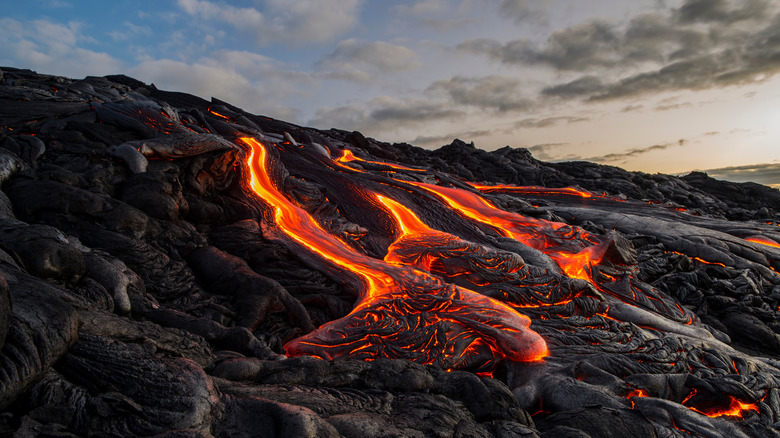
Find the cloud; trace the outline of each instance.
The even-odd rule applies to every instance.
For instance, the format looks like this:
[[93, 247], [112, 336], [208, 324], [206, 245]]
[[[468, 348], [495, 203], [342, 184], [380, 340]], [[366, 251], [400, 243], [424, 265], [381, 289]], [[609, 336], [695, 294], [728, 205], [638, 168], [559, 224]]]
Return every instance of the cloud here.
[[421, 0], [408, 5], [397, 5], [390, 8], [396, 15], [396, 25], [404, 27], [426, 27], [441, 32], [455, 31], [479, 21], [474, 17], [474, 10], [481, 6], [472, 1], [442, 0]]
[[126, 41], [134, 39], [139, 36], [149, 36], [153, 34], [153, 32], [151, 28], [147, 26], [139, 26], [127, 21], [123, 23], [121, 28], [111, 32], [108, 35], [115, 41]]
[[[178, 0], [178, 5], [188, 14], [204, 19], [224, 22], [240, 30], [248, 30], [255, 29], [255, 31], [262, 32], [267, 21], [266, 17], [258, 10], [250, 7], [244, 8], [227, 5], [220, 5], [214, 2], [203, 0]], [[258, 36], [264, 36], [264, 33], [260, 33]]]
[[0, 17], [0, 47], [0, 63], [9, 64], [44, 72], [73, 77], [83, 76], [86, 68], [89, 75], [102, 75], [116, 73], [122, 71], [122, 63], [111, 55], [82, 48], [79, 44], [92, 41], [81, 33], [82, 24], [75, 22], [65, 24], [55, 23], [48, 20], [37, 20], [25, 22]]
[[[240, 52], [223, 52], [215, 54], [215, 59], [204, 59], [191, 63], [167, 59], [162, 59], [145, 61], [129, 70], [128, 74], [148, 83], [154, 83], [158, 88], [172, 90], [183, 90], [207, 99], [214, 97], [231, 103], [248, 111], [295, 122], [298, 117], [297, 111], [278, 103], [274, 96], [279, 93], [275, 82], [253, 81], [248, 78], [253, 76], [243, 74], [231, 66], [220, 63], [216, 59], [243, 56]], [[248, 62], [240, 67], [246, 72], [251, 71], [252, 67]], [[260, 68], [256, 63], [254, 68]]]
[[[336, 127], [370, 132], [372, 135], [393, 130], [423, 126], [428, 123], [445, 122], [451, 123], [468, 115], [483, 114], [487, 111], [502, 113], [516, 111], [524, 111], [534, 107], [534, 101], [523, 94], [523, 83], [520, 79], [495, 75], [481, 77], [465, 77], [459, 76], [435, 81], [419, 95], [399, 98], [384, 96], [376, 97], [364, 105], [351, 104], [338, 107], [327, 107], [318, 109], [314, 117], [309, 123], [323, 128]], [[483, 135], [485, 130], [480, 129], [442, 136], [419, 135], [413, 142], [431, 145], [440, 141], [450, 141], [455, 137], [465, 137]], [[562, 121], [570, 118], [561, 117], [554, 122]]]
[[622, 108], [621, 109], [620, 111], [624, 113], [629, 112], [637, 111], [643, 109], [645, 105], [639, 104], [635, 104], [633, 105], [628, 105]]
[[523, 81], [517, 78], [494, 75], [480, 77], [467, 77], [459, 76], [435, 81], [424, 91], [434, 95], [443, 95], [451, 99], [454, 104], [470, 106], [502, 112], [527, 110], [534, 106], [534, 101], [524, 94]]
[[340, 42], [332, 53], [327, 55], [317, 62], [317, 68], [322, 69], [325, 78], [350, 80], [360, 82], [369, 82], [375, 79], [377, 75], [383, 75], [410, 70], [421, 65], [414, 52], [404, 46], [396, 45], [380, 41], [368, 43], [358, 41], [354, 39], [349, 39]]
[[685, 108], [692, 108], [693, 104], [689, 102], [682, 103], [660, 104], [652, 108], [656, 111], [664, 111], [675, 110]]
[[440, 121], [451, 121], [461, 118], [467, 114], [463, 110], [455, 108], [447, 102], [421, 98], [410, 98], [402, 99], [385, 96], [380, 96], [370, 100], [366, 106], [350, 105], [335, 107], [324, 107], [317, 110], [314, 118], [307, 123], [325, 129], [336, 127], [340, 129], [364, 131], [373, 135], [377, 133], [400, 128], [423, 126], [429, 123]]
[[196, 62], [210, 67], [235, 72], [253, 83], [255, 87], [262, 89], [265, 97], [264, 101], [272, 100], [280, 101], [292, 95], [303, 94], [302, 89], [311, 86], [316, 86], [317, 82], [313, 75], [307, 72], [291, 70], [284, 64], [272, 58], [253, 52], [241, 50], [217, 50]]
[[273, 42], [296, 46], [327, 43], [357, 26], [362, 0], [264, 0], [265, 8], [261, 10], [253, 7], [237, 7], [206, 0], [177, 0], [178, 5], [187, 13], [202, 20], [225, 23], [242, 32], [252, 35], [258, 45], [263, 46]]
[[[667, 65], [656, 71], [633, 75], [604, 86], [601, 90], [587, 97], [590, 101], [602, 101], [636, 96], [656, 92], [679, 90], [701, 90], [733, 85], [739, 85], [764, 81], [780, 72], [780, 48], [775, 47], [727, 48], [719, 52], [672, 63]], [[780, 25], [778, 25], [770, 39], [775, 39], [780, 43]]]
[[544, 128], [557, 125], [563, 123], [569, 124], [588, 121], [591, 119], [584, 117], [557, 116], [555, 117], [549, 117], [541, 119], [534, 118], [530, 118], [518, 121], [514, 125], [515, 128]]
[[459, 44], [456, 48], [462, 51], [486, 55], [503, 63], [512, 64], [544, 64], [559, 70], [566, 70], [580, 71], [587, 68], [596, 67], [612, 67], [619, 61], [618, 52], [620, 40], [612, 25], [602, 20], [593, 20], [553, 32], [544, 46], [537, 49], [528, 39], [520, 39], [503, 43], [489, 39], [478, 39], [468, 40]]
[[768, 3], [763, 0], [749, 0], [735, 3], [744, 3], [744, 5], [735, 7], [732, 1], [724, 0], [689, 0], [683, 4], [680, 8], [675, 11], [675, 15], [678, 20], [682, 22], [710, 22], [731, 23], [739, 21], [751, 19], [766, 14], [768, 7]]
[[521, 23], [533, 21], [537, 22], [542, 21], [547, 17], [547, 6], [548, 8], [551, 0], [502, 0], [499, 7], [499, 11], [502, 17], [513, 19], [516, 23]]
[[570, 143], [562, 142], [557, 143], [549, 143], [539, 144], [527, 147], [534, 157], [539, 160], [545, 161], [558, 159], [559, 156], [551, 153], [551, 150], [560, 149], [560, 148], [568, 145]]
[[600, 19], [586, 21], [552, 32], [544, 43], [538, 45], [524, 38], [504, 42], [485, 38], [467, 40], [455, 46], [458, 51], [485, 56], [504, 64], [523, 66], [544, 66], [560, 73], [567, 81], [547, 86], [541, 91], [545, 97], [601, 101], [627, 98], [658, 92], [682, 90], [699, 90], [764, 81], [780, 73], [780, 5], [763, 0], [687, 0], [678, 8], [637, 15], [624, 23], [610, 22]]
[[607, 154], [605, 155], [580, 159], [586, 161], [590, 161], [600, 163], [610, 163], [621, 162], [629, 158], [634, 158], [634, 157], [652, 152], [665, 150], [677, 146], [683, 146], [688, 143], [684, 138], [677, 141], [662, 144], [658, 144], [640, 148], [632, 148], [624, 152]]
[[396, 14], [407, 17], [422, 18], [426, 18], [435, 15], [446, 13], [452, 7], [444, 0], [422, 0], [409, 5], [397, 5], [392, 8]]
[[574, 97], [586, 95], [589, 95], [600, 92], [604, 89], [604, 85], [599, 77], [588, 75], [577, 79], [570, 82], [547, 87], [542, 90], [543, 95], [559, 97]]
[[363, 2], [359, 0], [265, 0], [273, 14], [274, 31], [282, 32], [279, 36], [283, 40], [289, 39], [295, 44], [320, 43], [330, 41], [352, 29], [359, 23], [360, 8]]
[[773, 163], [765, 163], [749, 165], [727, 167], [714, 169], [702, 170], [713, 178], [727, 180], [737, 182], [754, 182], [777, 187], [780, 183], [780, 163], [775, 162]]

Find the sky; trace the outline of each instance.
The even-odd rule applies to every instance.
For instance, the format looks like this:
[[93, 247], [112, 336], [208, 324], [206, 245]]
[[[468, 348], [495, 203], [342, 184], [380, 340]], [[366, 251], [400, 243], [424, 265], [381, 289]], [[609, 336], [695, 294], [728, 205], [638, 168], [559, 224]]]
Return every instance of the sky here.
[[74, 78], [122, 73], [163, 89], [219, 98], [251, 112], [317, 128], [355, 130], [384, 142], [406, 142], [433, 150], [458, 138], [490, 151], [505, 146], [528, 148], [536, 158], [547, 161], [586, 160], [649, 173], [683, 174], [698, 169], [718, 178], [780, 186], [780, 2], [773, 0], [452, 0], [393, 1], [365, 0], [130, 0], [29, 0], [22, 2], [5, 1], [0, 14], [0, 64]]

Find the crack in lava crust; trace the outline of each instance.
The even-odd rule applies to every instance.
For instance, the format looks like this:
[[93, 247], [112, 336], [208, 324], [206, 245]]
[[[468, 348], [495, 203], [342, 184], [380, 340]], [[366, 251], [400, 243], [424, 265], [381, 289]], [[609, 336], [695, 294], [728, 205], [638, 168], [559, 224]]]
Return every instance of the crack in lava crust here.
[[[275, 226], [268, 230], [271, 235], [307, 253], [303, 257], [317, 257], [332, 269], [346, 270], [356, 278], [359, 295], [355, 309], [345, 317], [326, 324], [311, 333], [287, 343], [284, 348], [289, 356], [308, 355], [329, 359], [347, 357], [355, 359], [404, 358], [420, 363], [437, 365], [445, 369], [467, 369], [479, 372], [491, 372], [501, 360], [522, 361], [535, 361], [547, 356], [547, 346], [541, 336], [529, 328], [530, 319], [503, 303], [464, 288], [447, 283], [423, 271], [399, 264], [393, 264], [359, 253], [342, 241], [326, 232], [308, 213], [288, 200], [275, 186], [267, 170], [268, 152], [265, 145], [250, 136], [239, 140], [251, 149], [246, 165], [249, 171], [249, 189], [274, 209]], [[407, 220], [400, 223], [402, 236], [420, 230], [420, 223], [409, 226], [416, 218], [406, 209]], [[377, 202], [387, 207], [401, 206], [388, 198], [377, 197]]]

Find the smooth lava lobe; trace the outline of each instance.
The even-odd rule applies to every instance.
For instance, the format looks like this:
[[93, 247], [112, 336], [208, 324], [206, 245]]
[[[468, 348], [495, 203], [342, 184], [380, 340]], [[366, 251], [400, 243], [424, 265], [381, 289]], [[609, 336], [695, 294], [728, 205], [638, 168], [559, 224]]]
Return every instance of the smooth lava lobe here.
[[[317, 264], [330, 273], [346, 272], [350, 274], [340, 276], [354, 279], [359, 295], [355, 308], [345, 317], [325, 324], [313, 332], [289, 342], [284, 346], [288, 356], [307, 355], [328, 359], [347, 358], [353, 359], [402, 358], [425, 364], [433, 364], [446, 369], [466, 369], [478, 372], [491, 372], [500, 361], [537, 361], [547, 356], [547, 345], [540, 335], [529, 328], [530, 320], [505, 304], [462, 287], [447, 283], [429, 273], [405, 264], [376, 259], [355, 251], [352, 247], [325, 231], [307, 212], [290, 202], [275, 186], [268, 172], [268, 155], [264, 145], [255, 138], [245, 137], [239, 140], [251, 150], [247, 163], [249, 188], [275, 211], [275, 226], [269, 232], [273, 238], [278, 238], [294, 249], [304, 251], [302, 258]], [[376, 204], [390, 211], [397, 222], [398, 240], [412, 236], [446, 234], [429, 229], [410, 211], [392, 199], [376, 195]]]

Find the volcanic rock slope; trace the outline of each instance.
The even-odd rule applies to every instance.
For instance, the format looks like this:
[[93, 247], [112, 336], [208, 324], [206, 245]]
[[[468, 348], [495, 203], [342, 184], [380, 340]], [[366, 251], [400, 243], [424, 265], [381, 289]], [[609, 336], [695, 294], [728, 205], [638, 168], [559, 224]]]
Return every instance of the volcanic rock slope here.
[[144, 436], [435, 437], [776, 436], [780, 410], [780, 242], [780, 192], [761, 185], [718, 182], [701, 173], [678, 177], [635, 173], [585, 162], [542, 163], [520, 148], [486, 152], [458, 140], [435, 151], [366, 139], [360, 133], [306, 128], [248, 113], [225, 102], [165, 91], [122, 75], [76, 80], [5, 67], [0, 72], [0, 434], [9, 436]]

